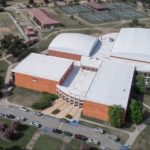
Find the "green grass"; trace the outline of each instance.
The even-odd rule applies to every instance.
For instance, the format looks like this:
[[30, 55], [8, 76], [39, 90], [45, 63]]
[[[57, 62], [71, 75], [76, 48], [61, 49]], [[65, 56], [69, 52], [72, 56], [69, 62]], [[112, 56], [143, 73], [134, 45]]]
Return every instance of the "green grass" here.
[[2, 38], [2, 36], [7, 34], [12, 33], [21, 37], [21, 35], [18, 30], [16, 26], [13, 21], [7, 13], [0, 13], [0, 21], [1, 19], [0, 23], [0, 27], [3, 28], [9, 28], [7, 29], [11, 31], [7, 32], [0, 32], [0, 38]]
[[7, 125], [10, 125], [11, 121], [10, 123], [10, 120], [4, 118], [0, 118], [0, 123], [3, 123]]
[[82, 143], [82, 142], [78, 140], [72, 139], [70, 143], [67, 145], [66, 150], [79, 150], [80, 146]]
[[34, 146], [33, 150], [60, 150], [62, 143], [62, 141], [58, 139], [53, 138], [47, 135], [41, 135], [37, 141], [36, 142]]
[[0, 76], [3, 76], [5, 78], [7, 71], [8, 67], [8, 63], [6, 61], [2, 60], [1, 62], [0, 60]]
[[16, 87], [14, 90], [12, 95], [8, 97], [8, 100], [13, 103], [19, 104], [25, 106], [31, 107], [32, 103], [39, 101], [40, 98], [42, 94], [43, 93], [35, 91], [23, 88]]
[[[37, 130], [37, 129], [26, 125], [22, 125], [20, 129], [20, 133], [16, 134], [15, 138], [12, 140], [6, 141], [2, 139], [0, 139], [0, 147], [3, 147], [5, 149], [15, 150], [19, 150], [24, 149], [32, 137], [32, 136]], [[6, 119], [0, 119], [0, 123], [1, 122], [5, 123], [9, 125], [10, 123], [10, 121]]]
[[147, 126], [143, 131], [137, 138], [132, 147], [132, 149], [139, 150], [149, 150], [150, 146], [150, 126]]

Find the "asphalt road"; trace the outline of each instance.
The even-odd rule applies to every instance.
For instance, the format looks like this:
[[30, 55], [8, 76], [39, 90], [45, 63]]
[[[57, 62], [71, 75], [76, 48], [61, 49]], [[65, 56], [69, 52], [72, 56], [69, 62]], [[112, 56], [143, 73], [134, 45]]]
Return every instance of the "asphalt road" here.
[[93, 128], [81, 125], [76, 126], [72, 125], [69, 123], [63, 123], [60, 120], [53, 117], [47, 116], [45, 115], [41, 116], [37, 116], [32, 113], [32, 111], [24, 112], [25, 111], [20, 111], [17, 107], [11, 106], [2, 106], [1, 104], [0, 108], [0, 112], [4, 113], [5, 114], [12, 114], [16, 116], [17, 117], [23, 117], [27, 118], [26, 124], [30, 124], [32, 121], [36, 121], [40, 123], [43, 127], [52, 128], [59, 128], [61, 124], [61, 130], [64, 130], [72, 132], [74, 134], [81, 134], [87, 136], [89, 138], [95, 139], [101, 142], [102, 147], [107, 147], [113, 150], [118, 150], [121, 145], [121, 143], [117, 142], [115, 142], [110, 139], [109, 138], [107, 133], [103, 134], [97, 133], [93, 130], [95, 129]]

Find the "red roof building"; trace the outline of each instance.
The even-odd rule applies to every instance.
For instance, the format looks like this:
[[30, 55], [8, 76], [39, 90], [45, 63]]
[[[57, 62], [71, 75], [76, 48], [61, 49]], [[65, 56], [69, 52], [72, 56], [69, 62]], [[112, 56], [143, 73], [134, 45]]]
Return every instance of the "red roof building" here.
[[86, 3], [86, 5], [94, 9], [99, 10], [106, 10], [107, 9], [104, 5], [93, 1], [94, 2], [90, 2]]
[[29, 12], [30, 15], [37, 24], [41, 26], [41, 28], [50, 28], [56, 26], [60, 26], [62, 25], [61, 22], [56, 19], [52, 13], [50, 13], [43, 9], [38, 9], [34, 8], [36, 9], [31, 9]]

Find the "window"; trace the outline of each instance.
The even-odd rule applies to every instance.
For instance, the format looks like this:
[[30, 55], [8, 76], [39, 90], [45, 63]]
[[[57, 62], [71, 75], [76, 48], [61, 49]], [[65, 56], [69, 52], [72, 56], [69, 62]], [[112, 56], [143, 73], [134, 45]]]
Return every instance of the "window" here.
[[35, 82], [36, 84], [37, 80], [37, 79], [32, 78], [32, 82]]

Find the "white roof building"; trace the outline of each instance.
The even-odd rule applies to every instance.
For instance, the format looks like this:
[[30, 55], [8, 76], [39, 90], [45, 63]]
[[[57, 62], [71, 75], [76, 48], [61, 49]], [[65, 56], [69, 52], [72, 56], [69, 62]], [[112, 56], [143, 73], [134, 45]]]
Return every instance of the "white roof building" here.
[[59, 51], [61, 52], [74, 54], [86, 56], [90, 56], [91, 53], [100, 42], [101, 41], [97, 38], [93, 36], [83, 34], [75, 33], [62, 33], [60, 34], [54, 38], [54, 39], [50, 44], [48, 48], [48, 50], [52, 50]]
[[112, 49], [111, 57], [112, 56], [117, 57], [134, 60], [146, 62], [150, 62], [150, 29], [142, 28], [123, 28], [119, 33], [117, 38]]
[[73, 62], [72, 60], [61, 58], [49, 56], [44, 55], [40, 54], [32, 53], [27, 57], [17, 66], [12, 70], [12, 72], [24, 74], [29, 75], [35, 77], [43, 78], [46, 79], [50, 80], [59, 81], [63, 76], [72, 64]]
[[80, 63], [82, 67], [83, 66], [93, 68], [98, 69], [100, 65], [102, 62], [103, 61], [98, 58], [90, 57], [82, 56], [81, 59]]
[[118, 63], [110, 61], [103, 61], [92, 83], [89, 89], [85, 98], [87, 100], [98, 103], [110, 106], [116, 104], [116, 105], [120, 105], [124, 108], [126, 109], [127, 106], [130, 93], [131, 86], [134, 73], [134, 66], [130, 66], [126, 64], [122, 63]]

